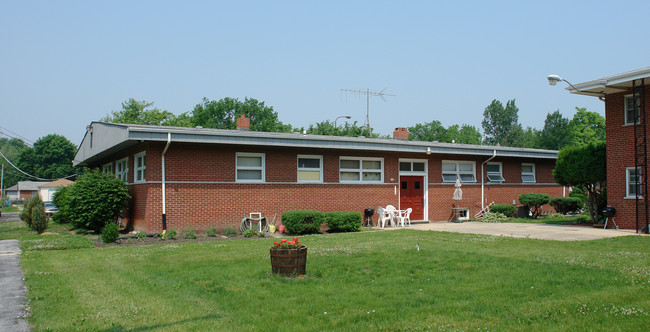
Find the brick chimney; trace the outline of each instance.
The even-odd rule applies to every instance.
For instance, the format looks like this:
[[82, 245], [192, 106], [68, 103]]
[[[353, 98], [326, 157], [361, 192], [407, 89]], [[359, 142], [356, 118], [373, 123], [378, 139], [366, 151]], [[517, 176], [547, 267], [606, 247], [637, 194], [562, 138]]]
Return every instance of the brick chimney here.
[[250, 118], [248, 118], [243, 114], [238, 118], [236, 120], [236, 126], [238, 130], [246, 130], [246, 131], [250, 130]]
[[404, 140], [408, 140], [409, 136], [408, 129], [405, 127], [396, 127], [393, 133], [393, 138], [395, 139]]

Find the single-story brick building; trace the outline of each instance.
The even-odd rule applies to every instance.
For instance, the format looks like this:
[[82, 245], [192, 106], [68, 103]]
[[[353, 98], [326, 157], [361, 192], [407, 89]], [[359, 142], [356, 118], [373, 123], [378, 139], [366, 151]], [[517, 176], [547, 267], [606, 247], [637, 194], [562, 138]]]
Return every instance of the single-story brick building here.
[[252, 212], [261, 212], [271, 219], [277, 212], [277, 221], [283, 212], [296, 209], [310, 209], [324, 211], [358, 211], [379, 206], [393, 205], [401, 209], [413, 208], [412, 220], [448, 221], [452, 219], [454, 185], [457, 178], [462, 181], [463, 199], [459, 204], [465, 217], [472, 216], [491, 203], [516, 204], [519, 194], [529, 192], [546, 193], [553, 197], [564, 196], [564, 188], [554, 183], [552, 173], [558, 151], [506, 147], [408, 141], [407, 128], [396, 128], [393, 139], [307, 135], [296, 133], [274, 133], [249, 131], [250, 119], [238, 118], [238, 130], [168, 127], [94, 122], [89, 125], [75, 157], [73, 164], [102, 169], [123, 179], [129, 187], [133, 197], [129, 212], [122, 219], [138, 230], [153, 232], [171, 228], [181, 230], [191, 226], [199, 230], [215, 227], [238, 226], [242, 218]]

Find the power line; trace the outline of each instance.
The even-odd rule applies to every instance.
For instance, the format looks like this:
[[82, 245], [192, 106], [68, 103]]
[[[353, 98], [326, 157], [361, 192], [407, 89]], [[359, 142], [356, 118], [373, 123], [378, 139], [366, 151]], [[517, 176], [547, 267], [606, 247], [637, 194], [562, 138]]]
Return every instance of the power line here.
[[[31, 146], [34, 142], [21, 135], [14, 132], [4, 127], [1, 127], [0, 125], [0, 129], [4, 129], [4, 130], [13, 134], [19, 137], [24, 141], [30, 142], [32, 144], [30, 144]], [[9, 136], [10, 135], [4, 134], [10, 137], [15, 138], [17, 137], [15, 137]]]
[[68, 176], [57, 179], [46, 179], [34, 176], [25, 172], [16, 166], [0, 151], [0, 156], [1, 156], [14, 168], [23, 174], [31, 178], [44, 181], [53, 181], [61, 179], [65, 179], [78, 175], [77, 173]]

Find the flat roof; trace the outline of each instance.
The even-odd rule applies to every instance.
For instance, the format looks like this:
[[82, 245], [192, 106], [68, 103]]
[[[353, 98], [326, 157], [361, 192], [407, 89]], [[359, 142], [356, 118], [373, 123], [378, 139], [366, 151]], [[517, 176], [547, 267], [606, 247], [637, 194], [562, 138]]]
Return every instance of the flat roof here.
[[[593, 96], [605, 96], [608, 94], [630, 91], [632, 88], [633, 81], [645, 78], [650, 78], [650, 67], [646, 67], [644, 68], [638, 69], [593, 80], [576, 84], [574, 84], [575, 89], [569, 87], [565, 88], [572, 93], [577, 94]], [[650, 81], [646, 83], [650, 86]]]

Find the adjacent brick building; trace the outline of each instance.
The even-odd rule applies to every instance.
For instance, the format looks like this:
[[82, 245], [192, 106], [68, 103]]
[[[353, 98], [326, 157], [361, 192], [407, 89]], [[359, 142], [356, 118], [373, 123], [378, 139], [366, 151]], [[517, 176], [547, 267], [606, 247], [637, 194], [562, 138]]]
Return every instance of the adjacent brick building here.
[[454, 183], [458, 177], [462, 180], [463, 200], [459, 203], [465, 217], [472, 216], [490, 203], [518, 204], [518, 194], [530, 192], [547, 193], [552, 197], [563, 196], [564, 188], [553, 182], [552, 173], [558, 151], [491, 146], [409, 141], [407, 128], [396, 128], [394, 139], [380, 139], [256, 132], [247, 130], [250, 123], [245, 117], [237, 120], [241, 130], [165, 127], [94, 122], [89, 126], [74, 160], [74, 164], [102, 169], [123, 179], [129, 186], [133, 199], [123, 223], [129, 223], [137, 230], [156, 232], [166, 227], [181, 230], [190, 226], [202, 231], [210, 227], [238, 226], [242, 218], [252, 212], [262, 212], [266, 217], [279, 219], [283, 212], [295, 209], [311, 209], [323, 211], [360, 211], [390, 204], [402, 209], [413, 208], [412, 220], [448, 221], [452, 219]]
[[572, 93], [598, 97], [604, 99], [605, 105], [606, 129], [607, 205], [616, 208], [615, 220], [619, 227], [647, 231], [647, 197], [647, 150], [649, 129], [646, 125], [646, 110], [650, 110], [650, 99], [645, 97], [650, 93], [650, 67], [631, 71], [577, 84], [566, 89]]

